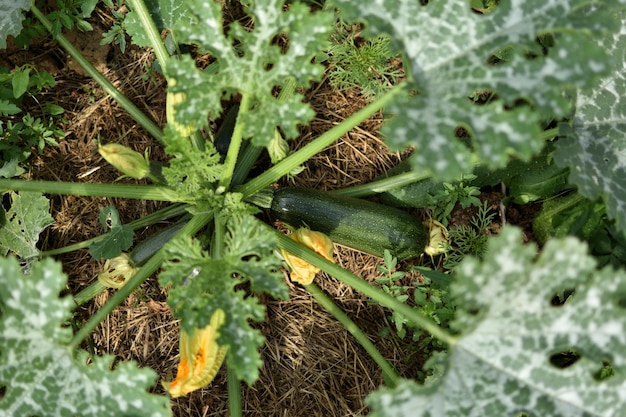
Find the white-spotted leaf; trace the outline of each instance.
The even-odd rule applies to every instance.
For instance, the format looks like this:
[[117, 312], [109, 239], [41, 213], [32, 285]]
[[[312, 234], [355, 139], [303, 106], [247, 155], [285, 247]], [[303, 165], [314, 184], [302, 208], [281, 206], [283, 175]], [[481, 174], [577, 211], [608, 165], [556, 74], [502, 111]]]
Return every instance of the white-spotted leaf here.
[[[503, 229], [502, 234], [491, 241], [483, 262], [469, 256], [461, 264], [451, 290], [459, 303], [455, 325], [461, 332], [445, 358], [434, 363], [439, 369], [444, 368], [443, 376], [423, 386], [407, 380], [393, 390], [384, 390], [371, 396], [369, 402], [375, 411], [373, 415], [391, 417], [515, 417], [522, 413], [534, 417], [619, 417], [626, 408], [626, 381], [624, 377], [626, 357], [626, 309], [620, 304], [626, 294], [626, 271], [609, 269], [596, 270], [594, 259], [588, 255], [586, 245], [573, 238], [555, 239], [548, 242], [539, 255], [535, 246], [523, 244], [520, 229], [511, 227]], [[581, 356], [571, 366], [559, 367], [552, 363], [553, 355], [569, 351]], [[602, 367], [605, 360], [613, 367], [615, 374], [602, 381], [595, 376]], [[564, 304], [555, 303], [555, 297], [565, 292], [574, 291]]]
[[0, 259], [0, 386], [4, 388], [0, 401], [0, 416], [15, 417], [45, 416], [50, 417], [96, 417], [145, 416], [166, 417], [170, 415], [168, 398], [145, 392], [155, 382], [156, 374], [149, 369], [140, 369], [132, 362], [123, 362], [113, 365], [114, 356], [90, 357], [86, 351], [72, 352], [67, 346], [72, 336], [71, 328], [68, 324], [74, 304], [70, 297], [59, 298], [59, 294], [66, 286], [67, 276], [62, 273], [60, 264], [48, 259], [33, 264], [30, 275], [23, 275], [18, 261], [12, 256]]
[[560, 132], [563, 137], [557, 143], [557, 150], [555, 154], [555, 160], [559, 165], [571, 167], [569, 181], [578, 186], [579, 192], [589, 199], [604, 198], [609, 216], [617, 220], [617, 224], [622, 230], [626, 230], [626, 68], [626, 12], [622, 12], [622, 29], [620, 33], [601, 39], [598, 43], [607, 48], [615, 61], [615, 71], [601, 81], [595, 89], [589, 92], [579, 92], [576, 99], [576, 112], [571, 124], [561, 124]]
[[[226, 29], [223, 24], [222, 7], [221, 2], [198, 0], [191, 0], [185, 3], [193, 22], [178, 23], [174, 29], [179, 41], [198, 45], [201, 50], [209, 52], [216, 61], [205, 71], [198, 70], [193, 60], [187, 57], [172, 62], [168, 69], [168, 91], [182, 97], [174, 106], [177, 123], [199, 127], [206, 124], [207, 114], [216, 117], [222, 112], [221, 101], [236, 93], [249, 97], [249, 110], [242, 112], [243, 138], [252, 138], [253, 143], [266, 147], [273, 136], [276, 126], [280, 127], [286, 138], [294, 138], [298, 133], [297, 126], [308, 122], [315, 115], [309, 105], [304, 103], [302, 94], [297, 93], [284, 100], [276, 98], [276, 89], [281, 87], [288, 78], [293, 78], [299, 86], [308, 87], [311, 81], [321, 78], [324, 68], [319, 64], [311, 62], [315, 54], [325, 47], [327, 37], [332, 27], [333, 17], [331, 13], [320, 11], [313, 13], [306, 5], [295, 1], [287, 10], [283, 10], [284, 0], [256, 0], [244, 8], [253, 20], [245, 27], [239, 22], [230, 23]], [[276, 38], [287, 35], [287, 44], [282, 47], [276, 43]]]
[[[406, 93], [398, 98], [387, 110], [394, 117], [382, 128], [387, 142], [394, 151], [415, 146], [414, 164], [420, 168], [429, 167], [438, 178], [452, 179], [470, 171], [476, 159], [493, 168], [504, 166], [512, 154], [527, 160], [545, 145], [540, 137], [540, 120], [564, 117], [568, 112], [571, 104], [563, 93], [564, 87], [591, 87], [597, 79], [610, 71], [610, 57], [594, 40], [595, 35], [618, 29], [618, 23], [608, 6], [614, 4], [608, 0], [595, 2], [597, 7], [589, 8], [586, 0], [504, 0], [488, 14], [482, 15], [472, 11], [468, 1], [366, 0], [357, 2], [350, 0], [335, 0], [345, 19], [365, 21], [367, 35], [390, 34], [396, 48], [406, 56], [406, 68], [412, 79], [407, 84]], [[479, 105], [469, 99], [478, 91], [488, 92], [492, 98], [489, 102]], [[553, 32], [555, 41], [553, 46], [539, 45], [537, 37]], [[507, 60], [493, 64], [491, 58], [507, 47]], [[470, 133], [471, 139], [458, 139], [459, 127]]]

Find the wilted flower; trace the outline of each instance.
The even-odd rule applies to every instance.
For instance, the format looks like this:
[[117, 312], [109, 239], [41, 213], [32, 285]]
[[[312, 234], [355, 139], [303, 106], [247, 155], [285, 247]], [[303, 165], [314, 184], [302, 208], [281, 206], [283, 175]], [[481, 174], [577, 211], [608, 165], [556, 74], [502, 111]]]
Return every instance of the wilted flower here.
[[[295, 241], [300, 243], [311, 249], [328, 260], [334, 263], [333, 254], [333, 244], [329, 237], [322, 233], [313, 231], [306, 228], [301, 228], [291, 234], [291, 238]], [[292, 281], [297, 282], [303, 285], [308, 285], [312, 283], [315, 276], [320, 270], [320, 269], [297, 257], [281, 249], [282, 255], [289, 267], [291, 268], [290, 277]]]
[[433, 219], [429, 219], [424, 221], [425, 226], [429, 228], [429, 243], [425, 249], [424, 252], [430, 256], [442, 254], [447, 252], [449, 248], [449, 240], [448, 231], [444, 225], [438, 221]]
[[202, 329], [197, 329], [190, 335], [181, 328], [180, 339], [180, 359], [175, 380], [170, 382], [162, 382], [163, 386], [170, 394], [174, 398], [186, 395], [193, 391], [207, 386], [214, 379], [224, 360], [227, 350], [227, 346], [219, 346], [217, 342], [219, 334], [218, 330], [225, 321], [225, 312], [218, 308], [212, 315], [209, 325]]
[[144, 155], [123, 145], [115, 143], [105, 144], [98, 147], [99, 154], [110, 164], [125, 175], [132, 178], [139, 179], [145, 178], [150, 172], [150, 164], [147, 153]]
[[120, 255], [106, 261], [102, 272], [98, 275], [98, 279], [104, 286], [117, 289], [122, 287], [140, 268], [131, 266], [129, 254], [123, 253]]

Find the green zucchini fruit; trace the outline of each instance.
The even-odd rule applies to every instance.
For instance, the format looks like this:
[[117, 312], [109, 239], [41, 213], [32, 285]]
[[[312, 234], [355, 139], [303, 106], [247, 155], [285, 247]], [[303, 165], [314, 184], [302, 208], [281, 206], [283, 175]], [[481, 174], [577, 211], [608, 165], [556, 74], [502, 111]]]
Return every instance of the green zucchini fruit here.
[[135, 246], [129, 255], [131, 266], [136, 267], [142, 266], [158, 251], [180, 231], [187, 222], [188, 221], [182, 220], [174, 224], [163, 229], [149, 237]]
[[275, 190], [270, 210], [274, 217], [294, 227], [306, 227], [326, 234], [335, 242], [382, 258], [385, 248], [400, 260], [416, 257], [422, 254], [428, 242], [428, 231], [422, 223], [406, 212], [399, 209], [364, 200], [336, 195], [317, 190], [293, 187], [286, 187]]

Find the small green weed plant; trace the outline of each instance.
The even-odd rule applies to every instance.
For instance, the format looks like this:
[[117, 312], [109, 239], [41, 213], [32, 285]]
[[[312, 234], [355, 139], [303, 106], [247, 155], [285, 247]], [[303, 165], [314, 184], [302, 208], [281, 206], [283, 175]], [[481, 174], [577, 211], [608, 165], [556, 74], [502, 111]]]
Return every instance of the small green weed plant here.
[[[387, 384], [366, 398], [373, 416], [509, 416], [521, 414], [556, 417], [618, 416], [626, 409], [626, 354], [625, 271], [599, 266], [583, 240], [570, 236], [547, 239], [540, 252], [534, 245], [523, 245], [520, 229], [506, 226], [498, 236], [488, 239], [482, 257], [467, 256], [455, 268], [449, 292], [456, 311], [446, 327], [442, 316], [415, 310], [397, 299], [397, 289], [384, 290], [335, 265], [260, 221], [253, 203], [272, 185], [380, 110], [389, 116], [381, 131], [392, 151], [414, 149], [411, 172], [348, 192], [362, 196], [423, 179], [425, 172], [437, 181], [453, 181], [471, 172], [478, 162], [490, 169], [504, 168], [511, 159], [529, 160], [546, 146], [546, 136], [555, 140], [554, 162], [561, 167], [571, 167], [567, 179], [585, 199], [604, 201], [607, 215], [623, 232], [626, 221], [626, 124], [626, 82], [626, 2], [622, 0], [513, 0], [500, 2], [335, 0], [319, 9], [297, 1], [257, 0], [242, 4], [249, 21], [224, 25], [223, 2], [188, 0], [178, 2], [129, 0], [124, 25], [134, 44], [151, 47], [168, 84], [167, 125], [161, 129], [96, 70], [61, 33], [61, 29], [94, 8], [96, 1], [61, 2], [63, 11], [71, 4], [78, 18], [47, 18], [37, 2], [18, 0], [7, 5], [0, 16], [0, 49], [8, 36], [20, 37], [24, 23], [37, 22], [148, 132], [161, 143], [170, 160], [153, 183], [145, 185], [0, 180], [11, 206], [2, 207], [0, 278], [0, 414], [8, 416], [170, 416], [170, 398], [148, 392], [157, 377], [153, 371], [107, 356], [99, 357], [79, 348], [92, 331], [146, 279], [159, 270], [159, 284], [169, 288], [168, 302], [186, 332], [207, 327], [216, 311], [225, 318], [216, 343], [228, 347], [227, 362], [230, 416], [242, 415], [240, 384], [258, 380], [263, 337], [249, 322], [266, 319], [259, 294], [285, 299], [288, 294], [275, 249], [285, 250], [346, 283], [439, 341], [447, 352], [433, 355], [428, 365], [433, 371], [424, 384], [400, 376], [360, 330], [312, 284], [306, 288], [347, 327], [381, 368]], [[169, 201], [170, 207], [153, 218], [171, 218], [186, 213], [187, 221], [174, 238], [158, 251], [76, 331], [68, 326], [76, 303], [72, 296], [60, 296], [68, 281], [61, 264], [41, 254], [37, 247], [39, 233], [53, 222], [45, 193]], [[313, 59], [325, 52], [336, 23], [335, 8], [343, 21], [363, 24], [366, 42], [388, 39], [391, 51], [400, 56], [406, 77], [351, 116], [300, 149], [279, 158], [263, 172], [249, 176], [250, 167], [263, 149], [283, 148], [282, 141], [293, 140], [315, 115], [301, 92], [322, 79], [325, 68]], [[207, 123], [225, 113], [224, 103], [237, 97], [238, 109], [224, 156], [218, 152]], [[171, 55], [161, 36], [166, 31], [177, 46], [186, 45], [211, 56], [211, 65], [201, 70], [190, 54]], [[565, 369], [550, 364], [551, 355], [574, 349], [580, 357]], [[478, 90], [493, 93], [487, 102], [478, 104], [469, 98]], [[608, 363], [615, 373], [600, 381], [593, 376]], [[566, 289], [572, 293], [563, 304], [556, 306], [550, 302]], [[553, 132], [544, 132], [543, 120], [561, 121]], [[213, 232], [204, 240], [196, 234], [208, 227]], [[555, 41], [547, 44], [536, 41], [547, 33]], [[120, 227], [106, 214], [103, 225]], [[471, 205], [474, 197], [471, 190], [462, 196]], [[468, 134], [462, 139], [454, 135], [460, 127]], [[275, 44], [278, 38], [287, 40], [286, 48]], [[426, 298], [437, 299], [437, 293], [425, 291]], [[506, 50], [506, 59], [492, 60]]]

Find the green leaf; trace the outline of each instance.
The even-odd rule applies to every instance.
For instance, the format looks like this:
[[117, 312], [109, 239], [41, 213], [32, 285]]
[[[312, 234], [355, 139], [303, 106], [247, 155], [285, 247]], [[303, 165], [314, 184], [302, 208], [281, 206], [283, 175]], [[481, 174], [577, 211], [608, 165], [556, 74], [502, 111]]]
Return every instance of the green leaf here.
[[0, 258], [0, 275], [4, 281], [0, 288], [0, 384], [3, 388], [3, 394], [0, 400], [0, 415], [15, 417], [46, 416], [69, 417], [114, 417], [134, 415], [170, 416], [168, 398], [146, 393], [157, 377], [151, 369], [140, 369], [132, 362], [120, 362], [114, 365], [114, 356], [91, 357], [84, 351], [78, 351], [75, 355], [66, 347], [72, 336], [71, 327], [67, 325], [72, 316], [71, 311], [75, 305], [70, 297], [59, 298], [59, 293], [66, 289], [67, 277], [61, 272], [61, 264], [49, 259], [33, 264], [30, 275], [24, 276], [15, 257]]
[[167, 167], [163, 168], [162, 172], [168, 184], [185, 200], [189, 202], [207, 203], [214, 199], [213, 191], [215, 182], [219, 179], [223, 171], [223, 167], [220, 163], [220, 156], [211, 142], [205, 142], [205, 148], [202, 152], [192, 144], [190, 138], [181, 136], [176, 131], [169, 123], [164, 130], [165, 152], [172, 157]]
[[[207, 113], [215, 117], [222, 112], [221, 101], [236, 93], [250, 96], [250, 108], [240, 114], [238, 122], [244, 125], [243, 138], [251, 138], [254, 145], [267, 146], [274, 135], [275, 128], [279, 126], [286, 138], [293, 138], [298, 135], [297, 125], [307, 123], [315, 115], [309, 105], [304, 103], [302, 94], [293, 94], [287, 99], [279, 100], [274, 92], [291, 76], [295, 79], [298, 87], [307, 87], [312, 80], [321, 79], [323, 66], [311, 62], [314, 55], [326, 45], [326, 38], [332, 27], [333, 15], [323, 11], [312, 13], [308, 6], [296, 2], [283, 12], [283, 0], [256, 0], [244, 9], [254, 20], [254, 24], [247, 28], [237, 21], [224, 28], [221, 4], [214, 1], [188, 0], [184, 3], [193, 18], [192, 22], [179, 22], [175, 27], [175, 33], [179, 42], [196, 44], [217, 59], [209, 71], [198, 71], [193, 60], [186, 55], [168, 66], [169, 92], [183, 94], [183, 100], [174, 106], [177, 122], [184, 125], [203, 126], [207, 123]], [[276, 44], [276, 39], [287, 34], [288, 46], [282, 48]]]
[[30, 77], [29, 73], [31, 72], [29, 68], [17, 69], [13, 74], [12, 81], [13, 95], [15, 98], [19, 98], [27, 91], [29, 84]]
[[228, 366], [235, 370], [237, 376], [251, 384], [258, 378], [258, 370], [262, 364], [258, 350], [264, 340], [259, 331], [250, 327], [249, 320], [262, 321], [265, 317], [265, 310], [257, 298], [239, 289], [235, 290], [235, 286], [248, 282], [254, 294], [266, 293], [274, 297], [287, 298], [288, 294], [280, 268], [280, 261], [273, 253], [276, 243], [274, 235], [262, 228], [252, 215], [231, 217], [226, 224], [227, 231], [224, 241], [225, 251], [223, 257], [218, 259], [211, 258], [198, 241], [189, 238], [171, 241], [165, 247], [167, 261], [160, 276], [161, 286], [172, 286], [167, 300], [186, 330], [191, 333], [193, 329], [206, 327], [215, 309], [222, 309], [226, 316], [224, 325], [220, 329], [219, 345], [229, 346]]
[[[145, 4], [157, 28], [161, 32], [164, 30], [171, 30], [179, 19], [187, 23], [190, 19], [189, 16], [186, 16], [187, 8], [183, 6], [183, 2], [176, 0], [146, 0]], [[140, 22], [136, 12], [132, 10], [126, 16], [124, 20], [124, 27], [129, 35], [132, 37], [132, 42], [137, 45], [143, 47], [152, 47], [144, 29]]]
[[0, 167], [0, 177], [5, 178], [11, 178], [20, 175], [26, 171], [18, 165], [18, 160], [14, 158], [10, 160], [3, 163], [2, 167]]
[[[473, 257], [467, 257], [457, 268], [458, 275], [451, 287], [457, 302], [457, 316], [453, 327], [463, 332], [450, 347], [447, 358], [437, 357], [430, 363], [437, 369], [446, 368], [442, 377], [423, 386], [406, 380], [394, 390], [383, 390], [371, 396], [368, 401], [375, 411], [373, 416], [485, 417], [526, 415], [548, 417], [619, 416], [626, 407], [626, 382], [623, 371], [626, 363], [626, 311], [621, 303], [626, 293], [626, 271], [607, 268], [598, 270], [585, 245], [573, 237], [549, 241], [538, 256], [536, 246], [522, 244], [522, 234], [520, 228], [503, 228], [502, 234], [490, 241], [484, 263]], [[550, 361], [553, 354], [573, 350], [581, 357], [569, 367], [558, 367]], [[610, 378], [600, 381], [593, 376], [603, 367], [603, 361], [608, 361], [617, 372]], [[573, 290], [574, 294], [563, 305], [554, 305], [553, 300], [562, 290]]]
[[615, 60], [615, 71], [599, 83], [597, 88], [590, 92], [580, 92], [576, 99], [576, 110], [572, 124], [560, 124], [560, 136], [564, 137], [557, 142], [557, 150], [553, 158], [558, 165], [571, 167], [569, 181], [578, 186], [579, 193], [592, 200], [602, 196], [606, 202], [608, 215], [616, 220], [619, 228], [626, 231], [626, 184], [623, 180], [626, 176], [626, 101], [624, 97], [626, 93], [626, 12], [622, 12], [622, 31], [616, 35], [598, 40], [598, 44], [604, 45]]
[[90, 245], [89, 251], [92, 256], [97, 259], [112, 259], [119, 255], [123, 251], [129, 249], [133, 242], [133, 231], [132, 227], [122, 224], [117, 210], [111, 205], [100, 210], [99, 218], [101, 225], [110, 232], [106, 234], [101, 238]]
[[26, 192], [16, 193], [10, 191], [11, 205], [10, 210], [6, 211], [3, 206], [0, 210], [4, 218], [0, 228], [0, 253], [4, 256], [11, 252], [21, 258], [26, 260], [35, 258], [39, 255], [39, 251], [36, 245], [39, 239], [39, 235], [42, 230], [53, 223], [53, 217], [49, 214], [50, 208], [49, 200], [40, 193]]
[[0, 115], [12, 115], [17, 114], [21, 112], [21, 109], [16, 105], [8, 101], [9, 100], [0, 99]]
[[7, 37], [10, 35], [15, 37], [20, 34], [22, 27], [22, 23], [24, 19], [23, 11], [30, 10], [31, 0], [13, 0], [11, 1], [6, 1], [0, 2], [0, 49], [4, 49], [7, 47], [6, 42]]
[[[402, 150], [410, 146], [416, 147], [414, 167], [429, 167], [439, 179], [452, 179], [470, 171], [477, 159], [492, 168], [503, 167], [512, 154], [526, 160], [542, 148], [544, 143], [539, 136], [541, 118], [562, 117], [568, 113], [570, 104], [562, 89], [572, 87], [589, 87], [610, 71], [610, 55], [595, 43], [594, 36], [619, 28], [619, 22], [603, 4], [612, 4], [608, 0], [593, 3], [598, 7], [587, 8], [588, 0], [546, 0], [503, 1], [492, 11], [485, 15], [472, 12], [467, 1], [431, 1], [424, 5], [420, 1], [408, 0], [390, 2], [338, 0], [334, 3], [342, 9], [344, 19], [365, 21], [368, 35], [390, 34], [395, 46], [406, 56], [405, 66], [410, 77], [404, 93], [387, 110], [394, 116], [382, 129], [392, 150]], [[506, 46], [515, 46], [508, 61], [495, 64], [488, 63], [491, 57]], [[469, 99], [477, 91], [488, 91], [498, 98], [480, 106]], [[555, 45], [544, 52], [536, 40], [538, 36], [551, 32], [555, 34]], [[467, 141], [458, 139], [455, 133], [460, 125], [473, 137]]]

